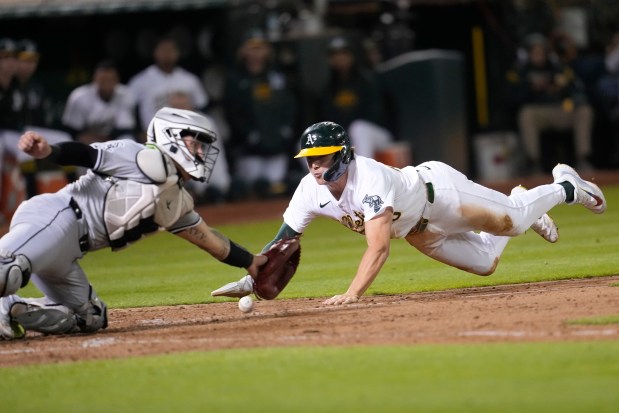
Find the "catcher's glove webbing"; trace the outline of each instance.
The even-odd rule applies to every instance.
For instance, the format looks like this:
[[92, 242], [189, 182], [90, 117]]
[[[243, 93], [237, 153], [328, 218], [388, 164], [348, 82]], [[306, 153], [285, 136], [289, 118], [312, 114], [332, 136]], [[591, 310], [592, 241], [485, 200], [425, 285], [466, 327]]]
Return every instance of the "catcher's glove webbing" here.
[[278, 296], [279, 294], [286, 286], [295, 273], [300, 261], [301, 251], [299, 237], [293, 237], [280, 240], [274, 243], [263, 255], [267, 256], [268, 260], [259, 270], [258, 274], [255, 279], [254, 293], [259, 299], [271, 300]]

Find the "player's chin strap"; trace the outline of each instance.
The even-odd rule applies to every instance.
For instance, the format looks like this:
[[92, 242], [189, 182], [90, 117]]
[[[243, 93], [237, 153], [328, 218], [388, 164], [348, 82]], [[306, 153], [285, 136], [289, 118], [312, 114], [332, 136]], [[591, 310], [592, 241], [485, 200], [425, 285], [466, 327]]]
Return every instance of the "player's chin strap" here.
[[0, 297], [5, 297], [16, 293], [21, 288], [25, 287], [29, 281], [31, 273], [31, 264], [27, 257], [21, 254], [14, 254], [7, 250], [0, 249]]

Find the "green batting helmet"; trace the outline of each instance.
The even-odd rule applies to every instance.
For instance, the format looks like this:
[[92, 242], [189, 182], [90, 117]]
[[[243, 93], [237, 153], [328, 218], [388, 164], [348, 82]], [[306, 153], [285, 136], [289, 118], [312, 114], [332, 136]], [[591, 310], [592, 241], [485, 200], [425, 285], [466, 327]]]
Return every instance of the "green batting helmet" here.
[[305, 130], [301, 137], [301, 150], [294, 158], [313, 156], [321, 156], [335, 153], [333, 165], [323, 174], [324, 181], [334, 181], [341, 177], [347, 169], [350, 162], [353, 158], [353, 152], [348, 135], [342, 126], [333, 122], [320, 122], [312, 125]]

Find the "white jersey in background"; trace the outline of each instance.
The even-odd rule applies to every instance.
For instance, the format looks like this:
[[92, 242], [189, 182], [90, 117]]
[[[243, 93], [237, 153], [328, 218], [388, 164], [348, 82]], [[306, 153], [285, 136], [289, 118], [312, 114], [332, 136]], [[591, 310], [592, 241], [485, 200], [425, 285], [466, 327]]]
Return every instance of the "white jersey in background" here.
[[122, 84], [117, 86], [112, 97], [109, 101], [103, 101], [99, 95], [97, 86], [93, 83], [76, 88], [70, 95], [64, 111], [62, 121], [64, 125], [78, 131], [84, 131], [108, 137], [113, 130], [134, 130], [136, 126], [135, 113], [136, 100], [128, 88]]
[[194, 109], [202, 109], [208, 104], [208, 98], [203, 86], [199, 78], [183, 68], [177, 67], [170, 73], [163, 72], [157, 65], [151, 65], [134, 76], [129, 82], [128, 87], [134, 95], [137, 100], [142, 130], [147, 130], [150, 121], [159, 109], [169, 104], [168, 100], [170, 96], [175, 93], [181, 93], [190, 96]]

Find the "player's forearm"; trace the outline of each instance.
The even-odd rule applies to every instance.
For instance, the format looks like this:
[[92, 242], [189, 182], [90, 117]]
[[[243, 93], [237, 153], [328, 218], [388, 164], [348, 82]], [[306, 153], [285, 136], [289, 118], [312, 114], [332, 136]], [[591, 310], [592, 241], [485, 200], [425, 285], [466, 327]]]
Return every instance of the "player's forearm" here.
[[254, 256], [244, 248], [230, 240], [230, 239], [217, 231], [209, 227], [203, 220], [197, 225], [175, 234], [184, 239], [190, 242], [207, 252], [215, 258], [229, 265], [244, 268], [251, 267]]
[[356, 275], [346, 293], [348, 295], [359, 297], [363, 295], [373, 282], [377, 276], [389, 255], [389, 245], [376, 248], [368, 248], [364, 254], [358, 268]]
[[51, 145], [51, 154], [45, 159], [60, 165], [69, 165], [80, 166], [88, 168], [92, 168], [95, 166], [98, 154], [97, 150], [90, 146], [77, 142], [63, 142], [55, 145]]
[[270, 242], [262, 249], [262, 253], [268, 251], [273, 244], [280, 240], [295, 237], [301, 234], [295, 231], [289, 226], [284, 222], [281, 226], [277, 234], [274, 239]]

